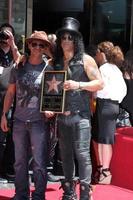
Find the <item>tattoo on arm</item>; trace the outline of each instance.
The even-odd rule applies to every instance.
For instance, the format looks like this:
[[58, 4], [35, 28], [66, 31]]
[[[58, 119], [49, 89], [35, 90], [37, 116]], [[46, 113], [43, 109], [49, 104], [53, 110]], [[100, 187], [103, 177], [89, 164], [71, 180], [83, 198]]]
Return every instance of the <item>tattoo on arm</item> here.
[[99, 71], [97, 67], [90, 67], [88, 71], [88, 75], [91, 81], [92, 80], [101, 78], [100, 72]]
[[84, 68], [87, 74], [87, 76], [88, 76], [90, 80], [96, 80], [101, 79], [101, 75], [97, 65], [94, 59], [87, 56], [88, 57], [84, 57]]

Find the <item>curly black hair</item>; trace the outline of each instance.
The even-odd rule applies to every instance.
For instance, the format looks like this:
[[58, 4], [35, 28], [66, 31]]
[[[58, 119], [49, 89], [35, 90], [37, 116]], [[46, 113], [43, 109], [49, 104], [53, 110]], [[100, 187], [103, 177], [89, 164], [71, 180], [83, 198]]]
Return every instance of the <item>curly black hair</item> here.
[[[69, 33], [73, 36], [74, 40], [74, 57], [71, 59], [74, 61], [78, 61], [83, 59], [84, 49], [84, 44], [82, 36], [77, 35], [79, 34]], [[57, 37], [56, 43], [56, 47], [55, 56], [54, 55], [55, 59], [54, 61], [55, 65], [59, 65], [62, 64], [63, 54], [63, 50], [61, 46], [61, 37], [63, 35], [58, 36], [60, 37]]]

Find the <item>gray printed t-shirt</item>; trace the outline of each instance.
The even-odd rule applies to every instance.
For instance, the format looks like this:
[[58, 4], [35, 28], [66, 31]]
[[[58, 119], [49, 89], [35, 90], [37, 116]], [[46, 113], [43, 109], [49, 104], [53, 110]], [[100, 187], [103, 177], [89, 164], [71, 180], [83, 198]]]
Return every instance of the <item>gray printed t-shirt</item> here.
[[[41, 87], [41, 83], [43, 72], [42, 73], [44, 66], [45, 68], [45, 64], [44, 62], [38, 65], [32, 65], [28, 62], [26, 62], [24, 66], [19, 66], [18, 69], [13, 68], [11, 72], [10, 81], [11, 84], [15, 83], [16, 85], [16, 106], [14, 116], [14, 118], [16, 118], [22, 121], [30, 120], [32, 121], [36, 121], [40, 120], [44, 118], [44, 116], [41, 112], [40, 114], [40, 107]], [[45, 70], [52, 70], [52, 68], [51, 66], [47, 66]]]

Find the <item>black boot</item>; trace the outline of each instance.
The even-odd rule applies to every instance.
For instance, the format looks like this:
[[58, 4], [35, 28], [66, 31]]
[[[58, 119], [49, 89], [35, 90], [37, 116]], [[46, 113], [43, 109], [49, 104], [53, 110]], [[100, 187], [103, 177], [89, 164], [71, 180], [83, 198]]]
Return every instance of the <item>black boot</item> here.
[[77, 200], [77, 196], [75, 191], [76, 185], [76, 181], [71, 181], [61, 180], [61, 187], [63, 190], [64, 191], [63, 195], [62, 200]]
[[85, 183], [81, 183], [80, 186], [80, 200], [91, 200], [91, 196], [92, 192], [91, 187], [90, 185]]

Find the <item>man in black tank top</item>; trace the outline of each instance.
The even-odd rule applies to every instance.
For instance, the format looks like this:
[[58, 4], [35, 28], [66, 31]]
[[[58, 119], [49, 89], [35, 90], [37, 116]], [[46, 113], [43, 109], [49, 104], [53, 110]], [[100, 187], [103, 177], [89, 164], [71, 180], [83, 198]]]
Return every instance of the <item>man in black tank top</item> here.
[[61, 183], [64, 191], [63, 195], [62, 200], [77, 200], [77, 195], [75, 191], [76, 182], [75, 179], [75, 165], [74, 160], [77, 159], [78, 165], [78, 169], [80, 185], [80, 200], [91, 200], [91, 189], [90, 185], [91, 181], [91, 174], [92, 170], [90, 154], [91, 127], [90, 120], [91, 110], [90, 109], [89, 98], [90, 92], [97, 91], [103, 87], [103, 83], [97, 66], [93, 58], [88, 55], [84, 55], [84, 46], [82, 36], [78, 29], [79, 29], [79, 23], [76, 19], [69, 17], [64, 19], [62, 28], [58, 29], [56, 33], [57, 35], [57, 50], [56, 54], [55, 63], [61, 66], [60, 68], [67, 71], [67, 80], [64, 84], [64, 88], [66, 92], [65, 101], [65, 106], [64, 113], [58, 115], [58, 120], [59, 142], [61, 153], [62, 160], [63, 164], [63, 170], [65, 178]]

